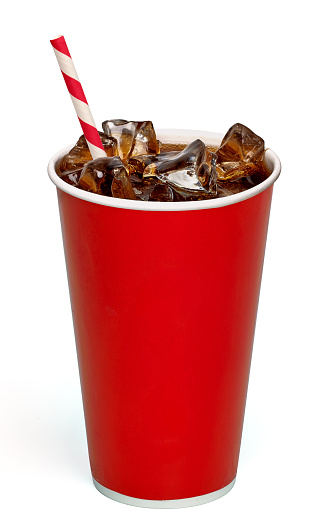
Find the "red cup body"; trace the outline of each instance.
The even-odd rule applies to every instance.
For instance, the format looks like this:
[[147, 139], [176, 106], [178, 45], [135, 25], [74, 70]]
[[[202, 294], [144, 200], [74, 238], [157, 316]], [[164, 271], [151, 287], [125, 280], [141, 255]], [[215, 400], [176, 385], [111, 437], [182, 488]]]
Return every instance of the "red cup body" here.
[[59, 203], [77, 348], [91, 469], [94, 479], [102, 486], [127, 496], [150, 500], [174, 500], [204, 495], [222, 489], [234, 480], [237, 469], [268, 222], [272, 191], [272, 185], [264, 191], [244, 201], [224, 207], [199, 210], [162, 212], [119, 209], [81, 200], [58, 189]]

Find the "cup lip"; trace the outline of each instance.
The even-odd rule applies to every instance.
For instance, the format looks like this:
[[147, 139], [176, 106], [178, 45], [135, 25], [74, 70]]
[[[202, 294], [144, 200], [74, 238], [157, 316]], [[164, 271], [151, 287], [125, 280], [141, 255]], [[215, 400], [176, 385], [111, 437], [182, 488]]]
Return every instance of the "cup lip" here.
[[[48, 165], [48, 175], [57, 188], [70, 195], [85, 201], [116, 208], [147, 211], [183, 211], [196, 210], [225, 207], [248, 199], [259, 194], [271, 186], [276, 181], [280, 174], [281, 168], [281, 164], [277, 155], [271, 149], [266, 149], [265, 158], [266, 164], [272, 166], [273, 170], [267, 179], [261, 183], [243, 192], [222, 198], [216, 198], [198, 201], [168, 202], [153, 202], [115, 198], [95, 194], [77, 188], [63, 181], [57, 174], [55, 170], [56, 162], [67, 153], [75, 145], [73, 144], [56, 153], [51, 159]], [[162, 142], [177, 143], [189, 143], [198, 138], [202, 140], [206, 145], [219, 145], [224, 135], [219, 133], [196, 130], [172, 129], [156, 129], [157, 138]]]

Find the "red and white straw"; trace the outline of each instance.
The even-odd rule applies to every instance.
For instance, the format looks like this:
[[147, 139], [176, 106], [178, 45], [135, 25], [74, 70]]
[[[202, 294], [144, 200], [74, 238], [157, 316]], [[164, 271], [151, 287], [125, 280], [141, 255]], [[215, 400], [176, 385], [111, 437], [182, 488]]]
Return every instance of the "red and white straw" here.
[[76, 71], [70, 54], [63, 35], [50, 40], [52, 45], [58, 62], [64, 79], [78, 117], [93, 159], [106, 156], [99, 134], [94, 121], [87, 101]]

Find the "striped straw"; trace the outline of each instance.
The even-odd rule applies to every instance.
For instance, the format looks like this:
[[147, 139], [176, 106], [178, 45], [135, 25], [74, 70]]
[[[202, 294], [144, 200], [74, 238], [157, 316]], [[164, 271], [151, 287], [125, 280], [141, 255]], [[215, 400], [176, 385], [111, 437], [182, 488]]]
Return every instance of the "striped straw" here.
[[93, 159], [106, 156], [99, 134], [94, 121], [87, 101], [76, 71], [70, 54], [67, 45], [63, 36], [59, 36], [49, 41], [52, 45], [58, 62], [64, 79], [69, 92], [86, 140]]

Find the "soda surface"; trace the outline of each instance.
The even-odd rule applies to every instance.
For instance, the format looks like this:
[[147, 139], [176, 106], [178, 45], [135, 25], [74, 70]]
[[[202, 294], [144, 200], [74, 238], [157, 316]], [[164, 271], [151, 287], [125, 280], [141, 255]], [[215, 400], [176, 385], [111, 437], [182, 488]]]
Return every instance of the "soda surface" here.
[[143, 201], [194, 201], [225, 197], [245, 191], [264, 181], [270, 174], [264, 159], [265, 150], [263, 139], [241, 124], [232, 125], [219, 146], [206, 145], [199, 138], [189, 144], [162, 143], [157, 139], [152, 122], [129, 122], [125, 120], [108, 120], [103, 123], [103, 130], [100, 135], [107, 157], [92, 160], [83, 134], [75, 146], [56, 164], [56, 172], [67, 183], [91, 193], [119, 198]]

